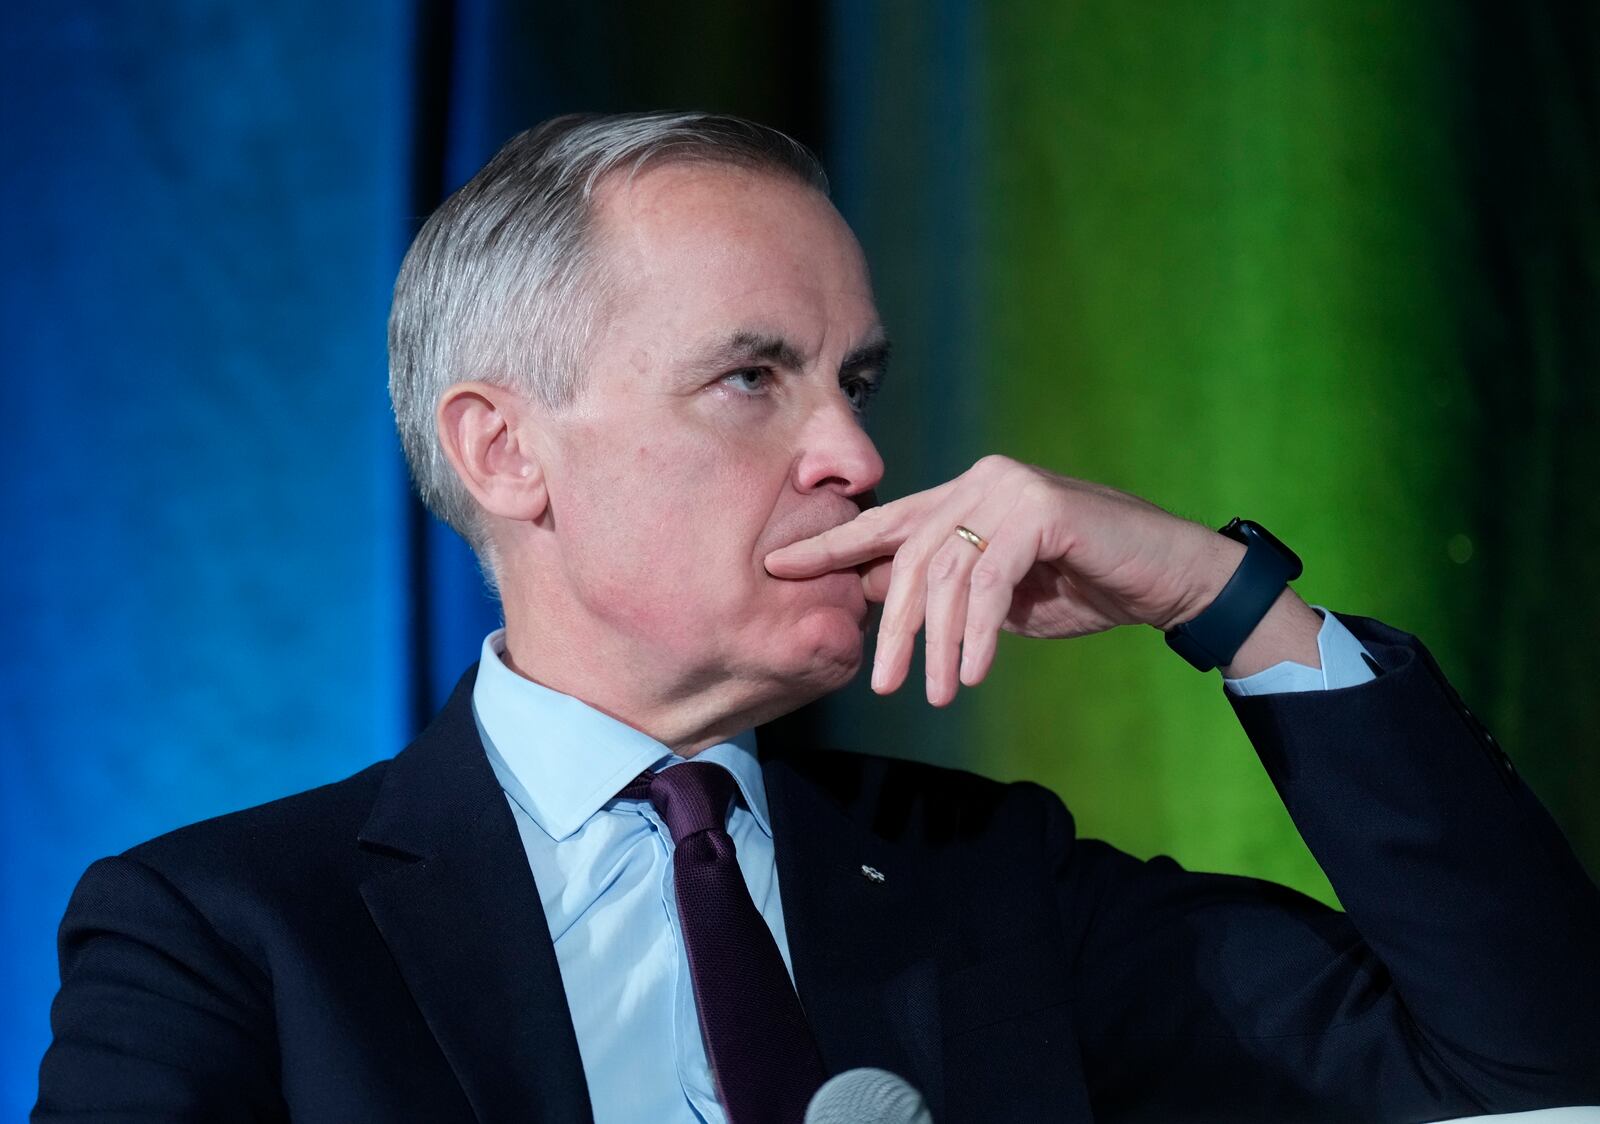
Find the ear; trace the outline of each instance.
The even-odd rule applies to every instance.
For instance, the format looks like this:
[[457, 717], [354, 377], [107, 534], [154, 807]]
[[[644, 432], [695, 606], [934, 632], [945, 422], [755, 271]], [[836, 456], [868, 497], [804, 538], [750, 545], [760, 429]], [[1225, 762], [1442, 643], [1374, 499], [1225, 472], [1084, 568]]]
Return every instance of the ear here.
[[542, 515], [549, 501], [541, 463], [531, 441], [530, 410], [522, 397], [510, 389], [481, 382], [466, 382], [451, 386], [442, 397], [435, 417], [442, 449], [460, 480], [484, 511], [507, 519], [532, 522]]

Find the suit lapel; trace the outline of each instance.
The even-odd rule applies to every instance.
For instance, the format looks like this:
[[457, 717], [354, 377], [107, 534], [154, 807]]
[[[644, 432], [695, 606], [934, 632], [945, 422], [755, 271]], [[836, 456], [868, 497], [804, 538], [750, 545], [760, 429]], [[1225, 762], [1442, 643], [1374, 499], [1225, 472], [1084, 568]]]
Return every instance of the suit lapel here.
[[[763, 755], [763, 770], [771, 816], [785, 926], [798, 990], [830, 1074], [861, 1066], [878, 1066], [904, 1077], [926, 1097], [934, 1120], [942, 1114], [942, 1054], [937, 963], [934, 942], [941, 928], [933, 912], [939, 899], [912, 852], [861, 823], [846, 810], [860, 795], [861, 757], [804, 751], [795, 755]], [[883, 875], [880, 882], [862, 871], [864, 864]]]
[[[421, 1011], [480, 1121], [593, 1121], [584, 1075], [552, 941], [516, 825], [482, 748], [470, 709], [475, 668], [468, 671], [433, 724], [391, 764], [359, 842], [392, 863], [361, 884], [362, 897]], [[915, 851], [863, 823], [849, 808], [874, 805], [862, 792], [864, 759], [845, 754], [762, 755], [787, 934], [798, 990], [830, 1072], [875, 1065], [902, 1075], [923, 1094], [937, 1120], [944, 1099], [936, 949], [938, 890], [923, 873]], [[866, 875], [863, 865], [882, 873], [882, 882]]]
[[434, 723], [392, 763], [359, 841], [367, 848], [389, 856], [395, 863], [361, 884], [361, 894], [402, 975], [480, 1121], [590, 1121], [592, 1117], [581, 1060], [542, 907], [512, 815], [482, 749], [470, 708], [476, 668], [469, 670]]

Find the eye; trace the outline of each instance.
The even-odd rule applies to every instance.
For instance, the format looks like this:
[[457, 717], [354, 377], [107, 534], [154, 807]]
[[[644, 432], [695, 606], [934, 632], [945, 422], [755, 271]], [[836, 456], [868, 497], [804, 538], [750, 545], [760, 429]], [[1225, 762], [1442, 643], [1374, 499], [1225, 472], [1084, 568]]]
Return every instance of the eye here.
[[864, 413], [878, 388], [876, 380], [864, 377], [849, 377], [841, 380], [841, 386], [853, 410], [859, 413]]
[[753, 367], [736, 370], [722, 377], [722, 383], [731, 387], [743, 394], [750, 396], [759, 396], [766, 393], [772, 380], [772, 372], [769, 368]]

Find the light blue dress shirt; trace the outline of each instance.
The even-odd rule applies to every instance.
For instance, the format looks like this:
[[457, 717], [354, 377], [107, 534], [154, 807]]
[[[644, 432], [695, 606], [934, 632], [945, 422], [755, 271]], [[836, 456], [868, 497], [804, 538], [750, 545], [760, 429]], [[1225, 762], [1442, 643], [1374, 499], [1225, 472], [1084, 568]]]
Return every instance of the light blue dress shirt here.
[[[503, 629], [486, 638], [473, 694], [474, 713], [491, 764], [506, 793], [535, 878], [559, 965], [597, 1124], [699, 1122], [723, 1124], [701, 1035], [675, 904], [670, 833], [647, 800], [617, 800], [614, 794], [643, 771], [683, 763], [660, 742], [578, 701], [516, 675], [502, 663]], [[719, 763], [733, 772], [740, 794], [727, 824], [747, 886], [792, 975], [765, 793], [752, 730], [701, 751], [696, 760]]]
[[1316, 669], [1291, 661], [1283, 661], [1251, 676], [1238, 679], [1224, 679], [1225, 686], [1233, 694], [1244, 696], [1335, 689], [1359, 685], [1376, 678], [1369, 663], [1371, 657], [1364, 647], [1332, 613], [1319, 606], [1311, 606], [1324, 620], [1318, 636], [1320, 669]]
[[[675, 905], [670, 834], [647, 800], [616, 800], [615, 793], [646, 769], [670, 767], [684, 761], [647, 735], [578, 701], [521, 677], [503, 664], [504, 633], [501, 629], [485, 639], [473, 696], [474, 713], [489, 761], [505, 793], [527, 854], [554, 946], [597, 1124], [724, 1124], [706, 1057]], [[792, 976], [764, 786], [751, 730], [703, 751], [696, 759], [720, 764], [732, 771], [740, 791], [728, 825], [747, 886]], [[1329, 613], [1318, 637], [1322, 670], [1286, 662], [1244, 679], [1224, 681], [1235, 694], [1253, 694], [1350, 686], [1373, 678], [1359, 642]]]

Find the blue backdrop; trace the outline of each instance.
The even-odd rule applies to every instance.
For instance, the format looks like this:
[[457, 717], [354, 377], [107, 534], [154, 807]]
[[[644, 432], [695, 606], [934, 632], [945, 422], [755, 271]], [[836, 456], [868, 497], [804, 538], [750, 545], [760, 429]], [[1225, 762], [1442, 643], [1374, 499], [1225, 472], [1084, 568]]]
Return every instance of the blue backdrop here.
[[383, 327], [389, 289], [409, 232], [413, 101], [411, 24], [350, 5], [194, 3], [35, 5], [9, 11], [0, 68], [0, 132], [7, 144], [1, 212], [6, 250], [0, 340], [7, 408], [1, 557], [0, 796], [4, 977], [0, 982], [0, 1117], [21, 1120], [34, 1095], [55, 980], [54, 925], [86, 863], [180, 824], [330, 780], [395, 751], [412, 723], [407, 495], [386, 402]]

